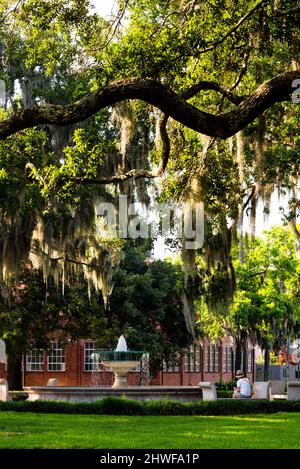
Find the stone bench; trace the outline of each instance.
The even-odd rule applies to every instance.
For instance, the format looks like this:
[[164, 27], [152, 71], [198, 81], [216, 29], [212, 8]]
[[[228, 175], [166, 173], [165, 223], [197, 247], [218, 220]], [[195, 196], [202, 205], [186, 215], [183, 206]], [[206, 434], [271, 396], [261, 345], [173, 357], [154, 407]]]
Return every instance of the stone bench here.
[[300, 398], [300, 381], [290, 381], [288, 382], [287, 395], [287, 399], [290, 400], [299, 400]]
[[271, 380], [271, 395], [275, 395], [277, 394], [281, 395], [284, 394], [284, 389], [285, 385], [284, 381], [276, 380]]
[[7, 380], [3, 379], [0, 379], [0, 401], [10, 401], [11, 399], [9, 395], [8, 389], [8, 385]]
[[48, 378], [47, 385], [48, 386], [59, 386], [59, 379], [55, 378], [50, 378], [49, 380]]
[[287, 399], [287, 395], [285, 393], [285, 383], [284, 381], [276, 380], [271, 380], [271, 393], [270, 399], [273, 400], [283, 400]]
[[268, 381], [266, 382], [254, 382], [252, 385], [252, 399], [270, 399], [270, 382]]
[[217, 398], [216, 388], [215, 383], [209, 382], [199, 382], [198, 386], [202, 391], [203, 401], [216, 400]]
[[[251, 398], [254, 399], [265, 399], [270, 400], [271, 395], [270, 392], [270, 383], [269, 381], [267, 382], [256, 382], [252, 383], [252, 393]], [[236, 399], [245, 400], [245, 398], [234, 398]]]
[[[270, 381], [266, 382], [254, 382], [252, 385], [252, 399], [265, 399], [270, 400]], [[211, 400], [216, 400], [217, 398], [215, 383], [211, 382], [199, 382], [198, 386], [202, 391], [203, 399], [204, 401]], [[300, 393], [300, 386], [299, 391]]]

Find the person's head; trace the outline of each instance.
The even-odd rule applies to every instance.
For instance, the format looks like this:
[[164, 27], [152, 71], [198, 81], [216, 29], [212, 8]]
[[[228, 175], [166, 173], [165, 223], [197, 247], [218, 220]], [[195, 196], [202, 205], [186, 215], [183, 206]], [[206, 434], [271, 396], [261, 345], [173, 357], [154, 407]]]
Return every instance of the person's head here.
[[244, 374], [242, 370], [237, 370], [236, 374], [236, 378], [239, 379], [243, 378], [244, 376]]

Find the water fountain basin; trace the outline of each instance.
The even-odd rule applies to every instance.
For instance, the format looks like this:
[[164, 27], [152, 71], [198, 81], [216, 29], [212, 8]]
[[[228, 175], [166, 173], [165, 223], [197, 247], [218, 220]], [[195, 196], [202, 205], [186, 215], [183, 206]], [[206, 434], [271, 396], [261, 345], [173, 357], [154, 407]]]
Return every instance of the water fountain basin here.
[[100, 364], [113, 371], [115, 376], [115, 380], [112, 388], [128, 388], [127, 378], [127, 374], [129, 370], [135, 367], [140, 364], [144, 351], [105, 350], [96, 350], [93, 355], [94, 356], [94, 360], [100, 362]]

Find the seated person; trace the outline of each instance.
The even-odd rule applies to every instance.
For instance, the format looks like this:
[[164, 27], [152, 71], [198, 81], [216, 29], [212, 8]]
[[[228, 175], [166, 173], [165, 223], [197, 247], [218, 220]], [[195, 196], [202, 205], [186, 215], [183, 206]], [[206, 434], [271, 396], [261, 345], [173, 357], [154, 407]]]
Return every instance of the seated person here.
[[235, 398], [251, 398], [251, 385], [248, 379], [244, 377], [244, 374], [242, 370], [238, 370], [236, 373], [237, 383], [237, 387], [234, 387], [234, 392], [232, 397]]

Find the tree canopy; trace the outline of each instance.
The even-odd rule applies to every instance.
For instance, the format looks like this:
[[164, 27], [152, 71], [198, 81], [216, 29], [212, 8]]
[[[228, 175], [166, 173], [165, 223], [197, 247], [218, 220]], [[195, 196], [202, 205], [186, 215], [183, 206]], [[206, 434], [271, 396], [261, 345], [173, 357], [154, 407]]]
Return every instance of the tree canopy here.
[[122, 242], [99, 230], [97, 212], [99, 200], [116, 204], [118, 194], [126, 194], [130, 200], [149, 204], [153, 199], [204, 203], [205, 209], [205, 243], [200, 253], [184, 252], [185, 292], [183, 292], [186, 316], [193, 320], [192, 295], [197, 289], [195, 272], [196, 256], [201, 256], [205, 261], [201, 268], [220, 279], [225, 296], [236, 287], [234, 264], [232, 260], [232, 242], [239, 230], [240, 256], [243, 257], [243, 236], [245, 216], [249, 215], [251, 232], [254, 237], [258, 202], [262, 201], [266, 215], [270, 207], [270, 197], [276, 188], [289, 194], [289, 210], [283, 214], [292, 227], [298, 243], [300, 236], [297, 226], [299, 154], [299, 37], [300, 5], [291, 0], [194, 0], [118, 0], [116, 14], [106, 19], [93, 10], [89, 1], [70, 0], [2, 0], [0, 7], [0, 78], [5, 82], [6, 90], [0, 125], [0, 217], [0, 259], [3, 285], [9, 284], [10, 277], [19, 271], [24, 261], [42, 269], [45, 279], [51, 274], [64, 285], [75, 274], [84, 273], [91, 287], [101, 290], [106, 305], [113, 289], [112, 271], [121, 260]]

